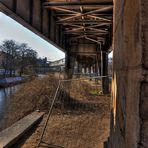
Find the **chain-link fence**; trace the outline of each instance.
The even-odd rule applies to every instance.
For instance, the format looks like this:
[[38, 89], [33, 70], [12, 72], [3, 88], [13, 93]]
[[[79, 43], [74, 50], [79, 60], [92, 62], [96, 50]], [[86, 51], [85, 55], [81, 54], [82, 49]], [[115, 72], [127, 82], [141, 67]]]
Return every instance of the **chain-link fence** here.
[[106, 140], [108, 133], [109, 114], [110, 104], [110, 97], [106, 95], [101, 94], [102, 85], [101, 79], [98, 78], [96, 84], [96, 77], [94, 80], [91, 76], [91, 82], [90, 78], [80, 79], [64, 80], [60, 80], [56, 89], [53, 94], [52, 99], [51, 105], [43, 131], [37, 147], [48, 147], [55, 148], [53, 147], [76, 148], [98, 148], [101, 143]]

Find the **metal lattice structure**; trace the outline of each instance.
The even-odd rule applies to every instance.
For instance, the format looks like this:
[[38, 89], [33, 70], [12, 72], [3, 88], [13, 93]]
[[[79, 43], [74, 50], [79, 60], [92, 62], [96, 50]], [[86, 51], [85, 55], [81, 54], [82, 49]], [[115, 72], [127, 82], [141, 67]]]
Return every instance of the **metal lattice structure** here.
[[54, 14], [57, 20], [56, 23], [58, 25], [62, 25], [64, 29], [64, 34], [72, 38], [77, 39], [85, 38], [87, 40], [97, 43], [103, 43], [105, 44], [106, 39], [106, 35], [109, 34], [109, 30], [111, 29], [112, 25], [112, 20], [113, 2], [111, 1], [63, 1], [47, 1], [42, 3], [43, 7], [47, 9], [54, 10]]

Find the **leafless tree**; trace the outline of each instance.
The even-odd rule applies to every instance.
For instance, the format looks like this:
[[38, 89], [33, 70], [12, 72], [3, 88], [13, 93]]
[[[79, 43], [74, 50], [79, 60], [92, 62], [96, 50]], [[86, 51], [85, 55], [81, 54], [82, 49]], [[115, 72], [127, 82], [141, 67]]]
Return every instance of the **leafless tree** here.
[[11, 77], [12, 75], [13, 71], [15, 75], [15, 72], [17, 68], [20, 72], [20, 76], [21, 75], [24, 73], [24, 69], [29, 65], [35, 66], [37, 59], [37, 52], [30, 47], [25, 43], [23, 43], [21, 44], [13, 40], [5, 40], [0, 47], [1, 51], [2, 53], [3, 51], [2, 65], [5, 70], [5, 74], [4, 74], [6, 77], [6, 73], [8, 70]]
[[8, 70], [11, 77], [12, 75], [13, 70], [14, 72], [14, 74], [17, 67], [17, 59], [18, 55], [17, 50], [18, 50], [18, 46], [16, 42], [12, 40], [5, 40], [4, 42], [3, 40], [3, 44], [0, 46], [2, 53], [3, 51], [2, 65], [5, 70], [4, 76], [5, 75], [6, 77], [6, 73]]

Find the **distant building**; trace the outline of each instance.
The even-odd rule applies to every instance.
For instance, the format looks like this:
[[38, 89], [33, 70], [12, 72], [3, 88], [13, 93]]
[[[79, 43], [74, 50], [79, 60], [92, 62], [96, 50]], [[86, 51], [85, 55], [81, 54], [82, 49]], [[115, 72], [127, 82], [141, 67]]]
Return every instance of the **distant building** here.
[[41, 58], [37, 59], [37, 65], [39, 66], [43, 66], [43, 67], [47, 66], [48, 68], [50, 61], [48, 61], [46, 57], [42, 59]]
[[111, 75], [112, 75], [113, 67], [113, 59], [110, 57], [108, 61], [108, 74]]
[[62, 59], [55, 61], [49, 63], [49, 66], [52, 67], [59, 68], [63, 71], [65, 67], [65, 58], [62, 58]]
[[39, 58], [37, 62], [36, 73], [42, 73], [57, 72], [64, 71], [65, 65], [65, 59], [64, 58], [56, 61], [50, 62], [52, 61], [47, 61], [47, 58], [43, 58], [42, 60], [40, 57], [40, 60]]
[[49, 66], [65, 66], [65, 58], [61, 59], [56, 61], [50, 62]]

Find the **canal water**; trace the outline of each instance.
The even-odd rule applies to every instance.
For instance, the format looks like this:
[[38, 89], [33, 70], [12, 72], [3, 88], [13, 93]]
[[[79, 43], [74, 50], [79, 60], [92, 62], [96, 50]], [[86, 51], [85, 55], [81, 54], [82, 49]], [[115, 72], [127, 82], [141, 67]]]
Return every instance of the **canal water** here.
[[5, 88], [0, 89], [0, 125], [3, 118], [4, 118], [7, 106], [8, 102], [9, 104], [11, 100], [11, 96], [15, 93], [16, 93], [16, 92], [20, 86], [22, 84], [18, 84], [20, 85], [17, 85]]
[[[7, 109], [7, 105], [10, 105], [8, 104], [12, 102], [10, 102], [12, 98], [12, 95], [15, 93], [17, 93], [17, 91], [21, 86], [23, 84], [17, 84], [19, 85], [10, 86], [12, 87], [2, 88], [0, 90], [0, 127], [1, 125], [2, 120], [5, 116], [6, 110]], [[47, 75], [38, 75], [38, 79], [41, 79], [45, 77]]]

